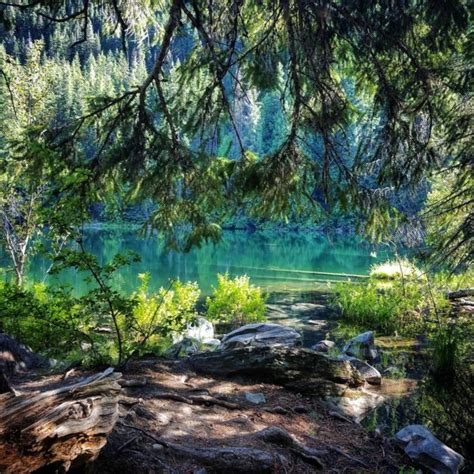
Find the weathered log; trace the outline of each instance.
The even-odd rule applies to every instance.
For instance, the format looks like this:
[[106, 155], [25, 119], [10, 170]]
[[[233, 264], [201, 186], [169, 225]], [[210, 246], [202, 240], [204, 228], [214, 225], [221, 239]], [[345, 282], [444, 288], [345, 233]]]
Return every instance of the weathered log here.
[[222, 351], [199, 353], [190, 357], [189, 362], [196, 371], [216, 375], [243, 374], [259, 378], [260, 380], [280, 384], [296, 390], [321, 395], [340, 393], [348, 386], [359, 386], [363, 384], [363, 380], [357, 370], [353, 368], [349, 362], [336, 359], [308, 349], [265, 346], [266, 347], [245, 347]]
[[91, 376], [72, 384], [64, 385], [54, 389], [44, 391], [24, 393], [18, 397], [13, 394], [0, 395], [0, 472], [8, 474], [28, 473], [47, 466], [53, 466], [65, 470], [95, 459], [106, 442], [108, 434], [112, 431], [118, 417], [118, 397], [121, 389], [117, 382], [122, 374], [114, 373], [112, 368], [102, 373]]
[[468, 288], [464, 289], [461, 289], [456, 291], [452, 291], [447, 293], [447, 298], [451, 300], [452, 299], [464, 298], [472, 296], [474, 296], [474, 288]]

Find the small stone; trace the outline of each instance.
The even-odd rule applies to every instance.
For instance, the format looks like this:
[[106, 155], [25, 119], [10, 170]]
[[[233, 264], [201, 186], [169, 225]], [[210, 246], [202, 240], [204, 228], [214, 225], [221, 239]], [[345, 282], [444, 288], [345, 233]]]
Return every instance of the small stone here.
[[246, 400], [251, 403], [256, 404], [261, 404], [266, 403], [266, 399], [263, 393], [256, 393], [246, 392], [245, 395]]
[[361, 421], [373, 410], [379, 406], [385, 401], [384, 397], [361, 389], [360, 390], [346, 389], [342, 397], [327, 397], [326, 400], [329, 403], [330, 407], [340, 412], [342, 415], [350, 418], [357, 422]]
[[295, 406], [293, 409], [294, 412], [302, 414], [310, 412], [309, 411], [309, 409], [307, 407], [303, 406]]
[[163, 450], [164, 448], [164, 446], [160, 444], [156, 443], [152, 445], [152, 448], [155, 450], [160, 451], [158, 450]]
[[354, 368], [358, 370], [366, 382], [373, 385], [380, 385], [382, 381], [382, 377], [380, 373], [377, 369], [366, 362], [351, 356], [343, 355], [337, 357], [342, 360], [347, 360]]
[[331, 349], [335, 347], [335, 343], [334, 341], [326, 340], [322, 340], [315, 344], [311, 349], [317, 352], [322, 352], [326, 353]]

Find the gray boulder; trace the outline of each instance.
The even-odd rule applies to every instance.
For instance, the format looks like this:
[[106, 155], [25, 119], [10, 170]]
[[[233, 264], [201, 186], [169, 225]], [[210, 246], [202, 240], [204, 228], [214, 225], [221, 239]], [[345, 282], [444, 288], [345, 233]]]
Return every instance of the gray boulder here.
[[368, 331], [358, 335], [347, 342], [343, 349], [343, 353], [355, 357], [359, 359], [366, 360], [370, 362], [376, 362], [380, 359], [379, 354], [375, 346], [374, 339], [374, 335], [373, 331]]
[[428, 469], [430, 472], [438, 474], [457, 474], [464, 463], [464, 458], [458, 453], [444, 444], [433, 435], [427, 428], [422, 425], [409, 425], [398, 432], [395, 436], [396, 440], [403, 448], [406, 454], [415, 462], [421, 466]]
[[382, 377], [380, 373], [377, 369], [366, 362], [355, 357], [349, 356], [345, 354], [337, 357], [342, 360], [347, 360], [362, 376], [367, 383], [374, 385], [381, 385]]
[[335, 342], [328, 340], [321, 340], [313, 346], [312, 347], [311, 349], [317, 352], [321, 352], [326, 353], [330, 351], [328, 350], [335, 347]]
[[220, 350], [226, 350], [250, 346], [255, 347], [263, 347], [267, 346], [278, 347], [295, 347], [301, 345], [301, 335], [291, 327], [276, 324], [264, 323], [255, 323], [243, 326], [231, 332], [224, 337], [220, 346]]
[[44, 368], [42, 369], [50, 368], [51, 365], [49, 360], [35, 353], [27, 346], [18, 342], [14, 339], [6, 334], [0, 332], [0, 371], [10, 374], [33, 369]]

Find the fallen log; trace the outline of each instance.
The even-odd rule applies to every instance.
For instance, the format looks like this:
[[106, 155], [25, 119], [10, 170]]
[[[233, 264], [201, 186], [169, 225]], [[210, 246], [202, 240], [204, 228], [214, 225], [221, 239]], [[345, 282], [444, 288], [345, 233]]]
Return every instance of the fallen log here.
[[453, 299], [464, 298], [474, 296], [474, 288], [465, 288], [467, 289], [462, 289], [455, 291], [448, 292], [446, 295], [448, 299], [452, 300]]
[[265, 346], [261, 347], [250, 346], [222, 351], [199, 353], [190, 357], [189, 362], [196, 371], [213, 375], [224, 376], [235, 374], [243, 374], [256, 377], [260, 380], [283, 385], [295, 390], [322, 396], [340, 394], [349, 386], [353, 387], [363, 385], [363, 380], [357, 370], [353, 368], [349, 362], [333, 358], [323, 354], [308, 349]]
[[62, 385], [55, 389], [25, 393], [17, 396], [11, 393], [0, 395], [0, 472], [8, 474], [30, 473], [38, 469], [48, 467], [67, 471], [71, 467], [77, 467], [96, 458], [104, 445], [118, 418], [118, 397], [121, 389], [117, 382], [122, 374], [114, 373], [112, 368], [101, 373], [91, 376], [72, 384]]

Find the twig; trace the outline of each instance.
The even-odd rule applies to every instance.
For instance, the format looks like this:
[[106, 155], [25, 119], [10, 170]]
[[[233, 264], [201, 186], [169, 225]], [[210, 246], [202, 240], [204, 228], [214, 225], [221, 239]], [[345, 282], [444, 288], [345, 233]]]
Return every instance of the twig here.
[[116, 451], [117, 455], [119, 453], [134, 442], [138, 437], [138, 435], [128, 440], [119, 447]]

